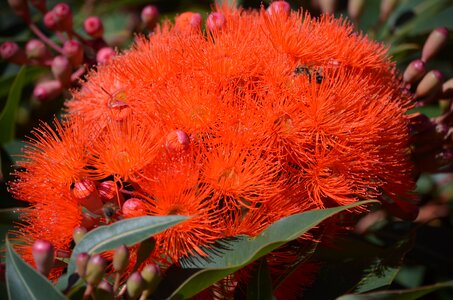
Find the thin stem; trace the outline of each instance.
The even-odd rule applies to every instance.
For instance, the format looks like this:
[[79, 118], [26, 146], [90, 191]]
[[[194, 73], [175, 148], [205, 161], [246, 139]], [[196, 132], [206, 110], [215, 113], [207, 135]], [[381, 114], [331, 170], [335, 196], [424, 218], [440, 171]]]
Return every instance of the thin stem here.
[[120, 283], [120, 279], [121, 277], [119, 272], [115, 272], [115, 279], [113, 289], [115, 294], [118, 291]]
[[50, 47], [61, 54], [63, 54], [63, 49], [45, 35], [42, 32], [35, 24], [31, 23], [29, 25], [30, 30], [44, 42]]
[[91, 284], [87, 284], [85, 291], [83, 295], [83, 300], [88, 300], [90, 295], [93, 293], [93, 286]]
[[73, 82], [79, 79], [80, 79], [81, 75], [83, 75], [86, 71], [86, 65], [83, 65], [77, 69], [71, 76], [71, 82]]

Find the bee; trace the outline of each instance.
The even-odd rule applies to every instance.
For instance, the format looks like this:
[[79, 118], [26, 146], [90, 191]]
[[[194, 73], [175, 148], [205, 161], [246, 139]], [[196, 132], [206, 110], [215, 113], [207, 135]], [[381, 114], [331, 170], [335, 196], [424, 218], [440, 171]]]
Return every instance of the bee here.
[[298, 65], [294, 70], [294, 74], [297, 75], [307, 75], [310, 83], [312, 79], [313, 76], [317, 84], [321, 84], [324, 78], [322, 74], [322, 68], [317, 69], [319, 70], [314, 70], [314, 69], [308, 66], [304, 65]]

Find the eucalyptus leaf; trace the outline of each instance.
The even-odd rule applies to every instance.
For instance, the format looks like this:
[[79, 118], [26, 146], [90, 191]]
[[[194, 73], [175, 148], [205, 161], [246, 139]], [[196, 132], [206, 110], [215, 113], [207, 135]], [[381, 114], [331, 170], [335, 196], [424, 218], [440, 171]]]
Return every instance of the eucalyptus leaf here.
[[364, 201], [344, 206], [319, 210], [314, 210], [294, 215], [281, 219], [270, 226], [255, 237], [251, 237], [243, 235], [238, 236], [233, 239], [225, 239], [219, 242], [220, 248], [203, 249], [209, 255], [208, 257], [196, 256], [181, 259], [181, 264], [182, 268], [174, 267], [170, 268], [165, 277], [159, 286], [156, 292], [156, 296], [160, 298], [171, 299], [185, 299], [190, 298], [217, 281], [249, 264], [288, 242], [299, 237], [328, 218], [342, 211], [353, 208], [357, 206], [377, 202], [375, 201]]
[[60, 300], [66, 299], [64, 295], [52, 285], [53, 284], [24, 261], [22, 259], [13, 249], [8, 239], [6, 241], [6, 279], [8, 295], [9, 300], [35, 299]]

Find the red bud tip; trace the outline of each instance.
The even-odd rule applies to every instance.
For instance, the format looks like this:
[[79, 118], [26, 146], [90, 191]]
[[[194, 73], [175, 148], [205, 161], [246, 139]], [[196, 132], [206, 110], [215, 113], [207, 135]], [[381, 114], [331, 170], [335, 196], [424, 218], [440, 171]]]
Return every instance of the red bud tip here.
[[54, 264], [55, 250], [53, 246], [49, 241], [45, 240], [38, 240], [33, 243], [32, 249], [32, 254], [38, 271], [45, 276], [48, 276]]
[[403, 75], [403, 78], [404, 82], [408, 83], [412, 83], [420, 79], [425, 73], [425, 63], [421, 60], [413, 60], [408, 66], [405, 71]]
[[183, 131], [181, 130], [174, 130], [167, 135], [165, 142], [165, 147], [170, 154], [179, 153], [177, 152], [185, 151], [189, 148], [190, 142], [189, 136]]
[[206, 26], [209, 31], [213, 32], [221, 30], [225, 25], [226, 21], [225, 17], [222, 13], [216, 12], [212, 12], [208, 17], [206, 22]]
[[146, 215], [147, 211], [145, 203], [140, 199], [136, 198], [130, 198], [124, 202], [122, 209], [123, 217], [128, 218]]
[[62, 31], [68, 32], [72, 32], [72, 21], [73, 17], [72, 15], [72, 11], [69, 5], [65, 3], [58, 3], [52, 10], [54, 13], [57, 23], [57, 30]]
[[42, 82], [36, 85], [33, 92], [33, 96], [40, 101], [43, 102], [51, 100], [55, 98], [59, 95], [61, 94], [63, 87], [61, 83], [57, 80], [54, 80], [50, 81]]
[[284, 14], [288, 16], [289, 16], [290, 12], [291, 12], [291, 8], [289, 3], [285, 1], [274, 1], [273, 3], [272, 1], [266, 11], [270, 15]]
[[157, 8], [153, 5], [146, 5], [148, 6], [144, 7], [141, 13], [141, 19], [145, 26], [151, 31], [153, 30], [157, 23], [159, 19], [159, 12]]
[[422, 60], [426, 62], [427, 61], [436, 55], [445, 45], [448, 39], [448, 29], [443, 27], [433, 30], [431, 33], [428, 37], [426, 41], [422, 50]]
[[75, 40], [69, 40], [65, 42], [63, 47], [63, 51], [65, 55], [68, 59], [73, 67], [77, 67], [81, 65], [83, 63], [84, 53], [81, 43]]
[[115, 182], [111, 181], [105, 181], [100, 183], [98, 189], [99, 195], [103, 201], [109, 201], [113, 199], [115, 197], [117, 188]]
[[14, 12], [20, 17], [27, 23], [31, 22], [30, 21], [30, 17], [28, 5], [27, 0], [8, 0], [8, 3]]
[[89, 35], [94, 38], [100, 38], [102, 37], [104, 33], [104, 29], [102, 21], [99, 17], [95, 16], [90, 16], [84, 21], [83, 25], [85, 32]]
[[45, 14], [47, 12], [46, 1], [44, 0], [30, 0], [30, 1], [34, 7], [36, 7], [41, 13]]
[[51, 69], [52, 73], [57, 80], [61, 82], [63, 86], [67, 86], [70, 84], [72, 68], [70, 63], [67, 57], [62, 55], [58, 56], [56, 56], [53, 60], [51, 65]]
[[96, 62], [97, 60], [98, 64], [103, 65], [108, 64], [116, 54], [114, 50], [112, 48], [108, 47], [104, 47], [99, 50], [96, 55]]
[[88, 262], [90, 258], [90, 256], [88, 253], [84, 252], [80, 253], [76, 256], [76, 272], [78, 273], [80, 277], [84, 279], [86, 275], [86, 271]]
[[0, 54], [1, 58], [15, 64], [20, 64], [18, 65], [26, 64], [28, 61], [25, 53], [16, 43], [12, 42], [5, 42], [1, 44], [0, 49]]
[[176, 17], [175, 22], [175, 28], [176, 28], [181, 31], [186, 32], [199, 32], [201, 29], [202, 20], [202, 16], [198, 13], [189, 12], [185, 12]]
[[27, 42], [25, 49], [26, 54], [28, 58], [37, 60], [42, 61], [47, 59], [50, 58], [50, 52], [42, 41], [37, 39], [32, 39]]

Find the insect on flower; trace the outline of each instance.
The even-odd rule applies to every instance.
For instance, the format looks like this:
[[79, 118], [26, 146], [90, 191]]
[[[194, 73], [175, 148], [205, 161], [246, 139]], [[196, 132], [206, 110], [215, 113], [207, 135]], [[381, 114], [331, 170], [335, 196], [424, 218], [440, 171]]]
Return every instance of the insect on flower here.
[[310, 83], [313, 75], [314, 75], [315, 79], [317, 84], [321, 84], [324, 78], [324, 77], [322, 74], [322, 68], [316, 69], [313, 68], [306, 65], [298, 65], [294, 70], [294, 74], [297, 75], [307, 75]]

